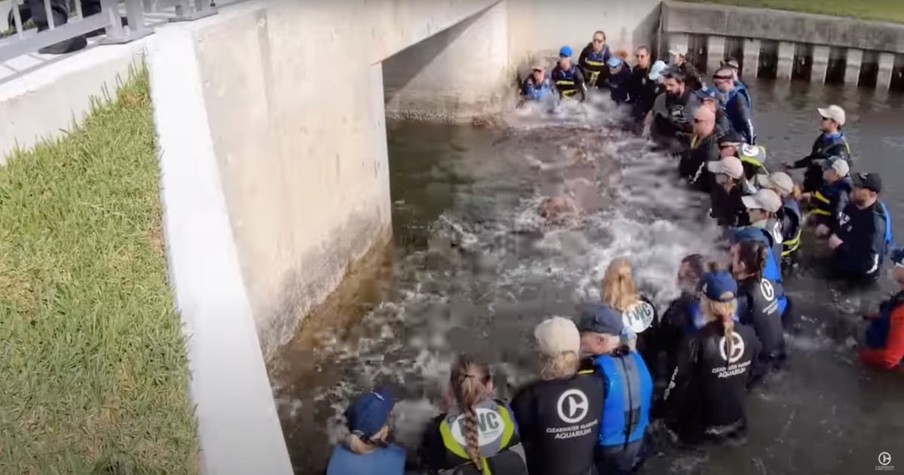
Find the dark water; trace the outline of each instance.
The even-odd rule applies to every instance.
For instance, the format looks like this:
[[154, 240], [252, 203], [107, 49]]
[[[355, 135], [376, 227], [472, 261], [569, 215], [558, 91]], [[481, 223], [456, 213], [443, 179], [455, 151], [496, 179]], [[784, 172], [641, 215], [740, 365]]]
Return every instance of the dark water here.
[[[324, 468], [330, 445], [342, 436], [341, 413], [351, 396], [377, 383], [394, 383], [405, 400], [395, 410], [395, 436], [404, 444], [415, 445], [422, 423], [436, 414], [454, 353], [464, 350], [492, 362], [500, 397], [510, 397], [510, 388], [534, 375], [531, 328], [548, 315], [572, 315], [576, 302], [597, 299], [602, 274], [613, 257], [630, 255], [640, 287], [662, 308], [676, 293], [673, 282], [679, 259], [690, 252], [710, 252], [717, 230], [703, 218], [704, 201], [678, 186], [671, 173], [675, 164], [651, 150], [648, 144], [615, 126], [615, 113], [604, 103], [550, 117], [543, 113], [510, 115], [505, 126], [490, 129], [413, 123], [390, 124], [389, 143], [395, 242], [383, 261], [361, 272], [361, 283], [330, 310], [325, 324], [309, 325], [286, 350], [272, 379], [296, 473], [315, 473]], [[861, 369], [849, 344], [858, 330], [856, 316], [894, 287], [886, 281], [882, 290], [857, 294], [840, 292], [815, 275], [806, 262], [787, 285], [807, 324], [803, 335], [789, 339], [794, 352], [790, 370], [750, 397], [751, 440], [745, 448], [679, 452], [663, 446], [649, 462], [644, 473], [698, 474], [874, 473], [879, 452], [888, 452], [904, 466], [904, 379]], [[897, 230], [904, 226], [904, 185], [897, 179], [904, 149], [902, 98], [862, 91], [763, 81], [753, 85], [759, 135], [773, 163], [805, 155], [816, 135], [816, 107], [833, 101], [848, 109], [848, 136], [856, 155], [855, 168], [882, 173]], [[584, 217], [561, 226], [549, 226], [535, 212], [542, 198], [572, 191], [585, 211]]]

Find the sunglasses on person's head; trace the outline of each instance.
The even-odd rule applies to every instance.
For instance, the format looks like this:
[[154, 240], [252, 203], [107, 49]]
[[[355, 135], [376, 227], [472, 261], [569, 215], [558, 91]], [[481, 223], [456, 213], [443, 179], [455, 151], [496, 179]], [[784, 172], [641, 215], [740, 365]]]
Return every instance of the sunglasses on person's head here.
[[600, 44], [604, 42], [604, 40], [599, 38], [595, 38], [594, 40], [593, 38], [593, 42], [597, 44]]
[[535, 68], [534, 67], [533, 72], [535, 72], [540, 73], [538, 72], [543, 72], [543, 69]]
[[712, 77], [715, 80], [729, 80], [734, 78], [731, 76], [722, 76], [716, 75]]

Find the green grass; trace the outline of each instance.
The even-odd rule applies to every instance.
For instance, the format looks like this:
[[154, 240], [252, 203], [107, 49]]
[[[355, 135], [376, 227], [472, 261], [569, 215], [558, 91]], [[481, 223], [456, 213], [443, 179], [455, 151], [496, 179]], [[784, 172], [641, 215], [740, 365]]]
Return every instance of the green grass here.
[[904, 23], [904, 0], [682, 0], [695, 3], [706, 3], [754, 7], [778, 9], [866, 19]]
[[147, 73], [142, 69], [119, 90], [113, 103], [97, 105], [84, 124], [65, 137], [13, 155], [0, 173], [0, 474], [183, 474], [198, 472], [198, 441], [188, 389], [187, 356], [178, 318], [168, 285], [162, 238], [158, 164]]

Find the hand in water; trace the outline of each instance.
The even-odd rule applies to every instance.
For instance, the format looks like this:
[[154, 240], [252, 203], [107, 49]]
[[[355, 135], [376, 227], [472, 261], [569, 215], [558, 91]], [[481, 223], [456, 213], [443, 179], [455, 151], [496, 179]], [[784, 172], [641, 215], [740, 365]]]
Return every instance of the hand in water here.
[[835, 249], [840, 246], [843, 242], [837, 235], [833, 234], [829, 237], [828, 243], [830, 248]]
[[820, 237], [826, 237], [830, 235], [831, 231], [829, 227], [823, 224], [819, 224], [816, 229], [815, 231], [817, 236]]

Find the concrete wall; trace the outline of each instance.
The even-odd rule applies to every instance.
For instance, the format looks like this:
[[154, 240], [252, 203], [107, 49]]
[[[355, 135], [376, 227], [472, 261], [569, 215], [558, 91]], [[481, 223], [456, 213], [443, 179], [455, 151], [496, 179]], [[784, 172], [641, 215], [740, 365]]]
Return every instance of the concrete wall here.
[[0, 127], [0, 165], [4, 164], [8, 155], [17, 148], [27, 149], [44, 139], [59, 137], [77, 123], [82, 121], [89, 110], [93, 99], [108, 97], [114, 93], [121, 81], [128, 77], [130, 69], [140, 64], [144, 49], [144, 42], [95, 48], [67, 61], [60, 61], [13, 80], [0, 84], [0, 117], [3, 121]]
[[663, 2], [663, 31], [669, 33], [686, 33], [749, 38], [850, 48], [865, 50], [904, 53], [904, 25], [889, 23], [864, 21], [855, 19], [773, 10], [675, 2]]
[[643, 44], [654, 46], [659, 25], [660, 0], [633, 0], [623, 1], [601, 0], [509, 0], [509, 48], [512, 65], [523, 74], [535, 58], [547, 60], [551, 65], [560, 47], [567, 44], [574, 48], [576, 56], [590, 41], [595, 30], [606, 31], [609, 47], [614, 51], [623, 49], [631, 53], [634, 48]]
[[[376, 241], [388, 239], [391, 223], [381, 60], [488, 7], [492, 1], [396, 2], [273, 2], [245, 7], [240, 11], [192, 26], [211, 132], [242, 267], [263, 349], [269, 354], [292, 336], [298, 323], [338, 285], [349, 264], [363, 255]], [[460, 46], [454, 44], [448, 58], [460, 57]], [[478, 19], [471, 26], [485, 30], [485, 23]], [[471, 36], [464, 46], [484, 41]], [[457, 86], [454, 77], [447, 85]]]
[[509, 67], [507, 2], [502, 1], [454, 26], [384, 60], [384, 83], [387, 115], [393, 118], [460, 121], [498, 113], [512, 73]]

